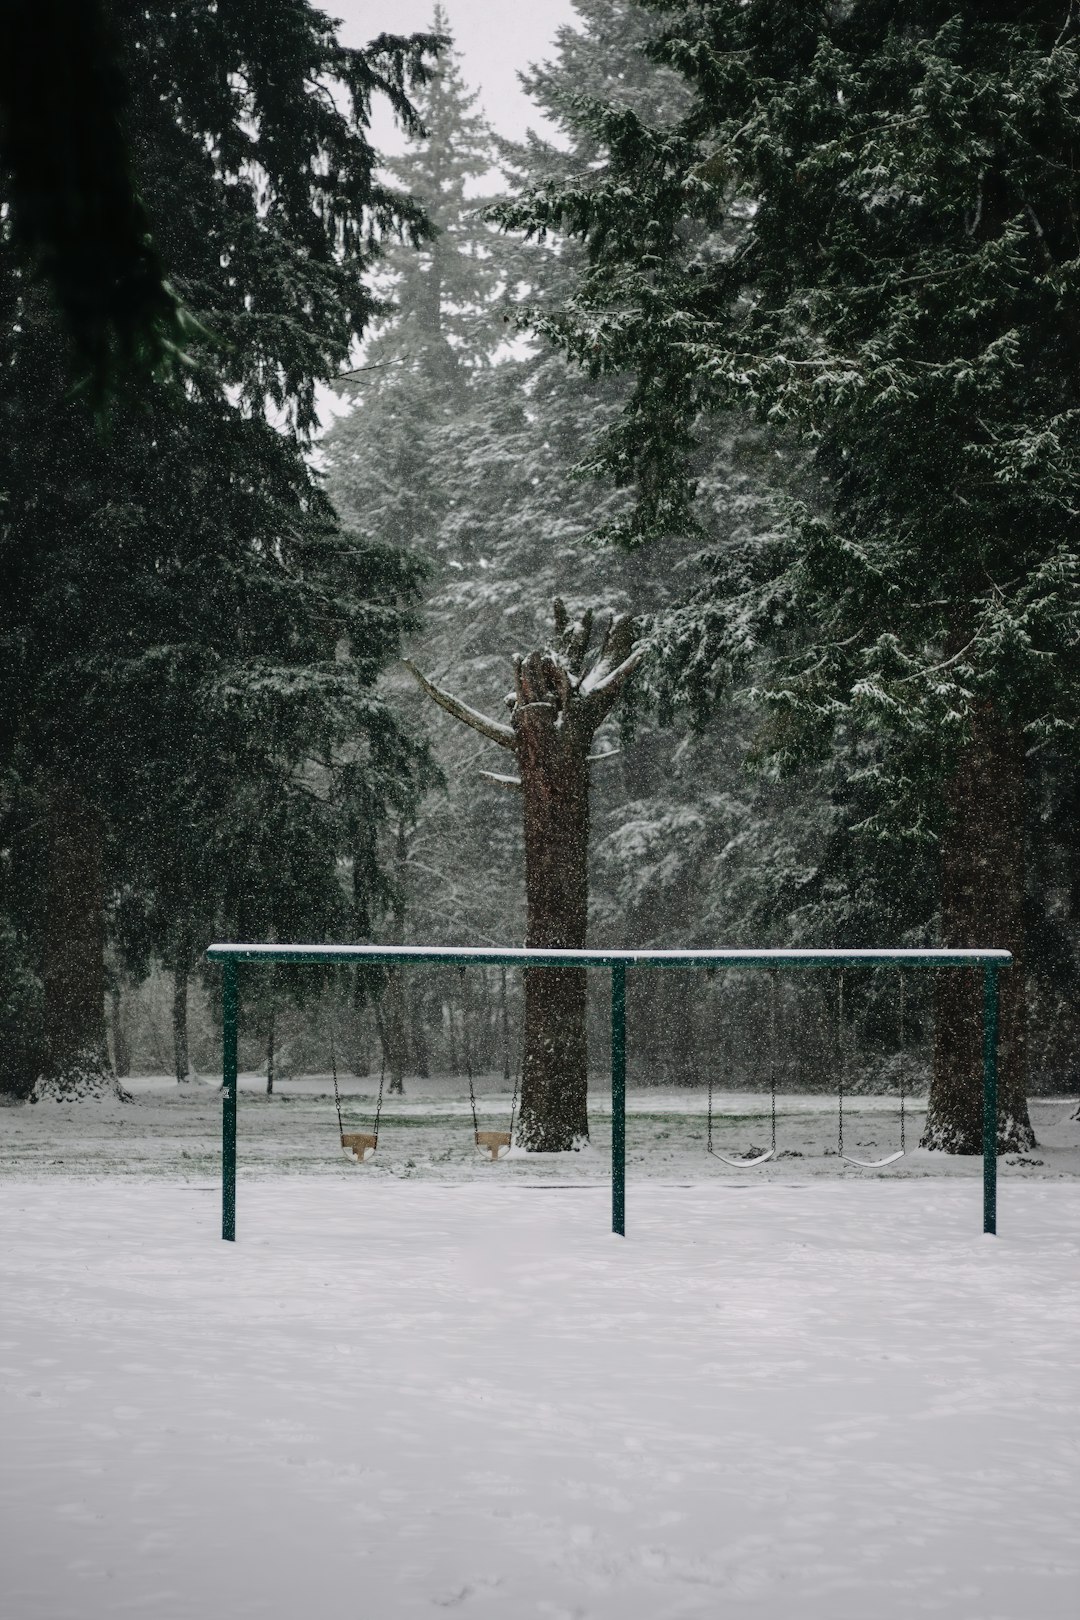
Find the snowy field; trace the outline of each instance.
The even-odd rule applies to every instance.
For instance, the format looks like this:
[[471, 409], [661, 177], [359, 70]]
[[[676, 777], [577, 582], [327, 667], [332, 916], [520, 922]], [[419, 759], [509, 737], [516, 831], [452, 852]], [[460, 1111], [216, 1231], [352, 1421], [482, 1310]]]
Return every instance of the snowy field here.
[[[958, 1620], [1054, 1620], [1077, 1613], [1080, 1404], [1080, 1131], [1063, 1100], [1035, 1105], [1039, 1163], [1002, 1167], [999, 1239], [982, 1237], [977, 1163], [929, 1176], [917, 1156], [872, 1177], [828, 1158], [827, 1099], [787, 1099], [788, 1158], [759, 1172], [729, 1172], [703, 1155], [701, 1097], [634, 1098], [626, 1240], [613, 1238], [601, 1148], [559, 1166], [471, 1158], [460, 1097], [410, 1098], [386, 1124], [384, 1163], [351, 1168], [338, 1156], [323, 1096], [242, 1100], [238, 1244], [221, 1243], [213, 1094], [145, 1084], [136, 1106], [1, 1110], [0, 1517], [3, 1616], [16, 1620], [331, 1620], [459, 1615], [472, 1620], [660, 1620], [737, 1615], [772, 1620], [883, 1620], [923, 1614]], [[881, 1098], [860, 1100], [855, 1135], [884, 1147], [895, 1121]], [[734, 1142], [761, 1141], [761, 1099], [726, 1099]]]
[[[0, 1175], [157, 1175], [203, 1178], [220, 1176], [221, 1102], [216, 1083], [202, 1081], [183, 1087], [161, 1076], [125, 1081], [135, 1095], [135, 1105], [44, 1105], [0, 1109]], [[838, 1161], [837, 1096], [794, 1093], [778, 1097], [777, 1159], [752, 1173], [727, 1169], [706, 1154], [706, 1093], [702, 1088], [632, 1090], [628, 1099], [627, 1161], [629, 1178], [694, 1182], [716, 1178], [789, 1182], [865, 1174]], [[242, 1175], [354, 1175], [358, 1168], [340, 1149], [330, 1076], [280, 1081], [272, 1098], [265, 1096], [265, 1078], [243, 1075], [238, 1116], [238, 1158]], [[472, 1121], [465, 1080], [408, 1080], [406, 1097], [385, 1097], [378, 1155], [362, 1168], [365, 1177], [457, 1180], [485, 1175], [472, 1141]], [[1001, 1179], [1080, 1177], [1080, 1125], [1076, 1098], [1032, 1098], [1031, 1111], [1039, 1146], [1035, 1153], [1001, 1161]], [[610, 1093], [598, 1087], [590, 1090], [591, 1147], [582, 1153], [551, 1156], [518, 1154], [490, 1171], [512, 1181], [607, 1182], [610, 1174]], [[716, 1092], [713, 1145], [728, 1155], [747, 1154], [770, 1145], [769, 1094]], [[900, 1145], [897, 1098], [874, 1095], [845, 1098], [845, 1146], [860, 1157], [882, 1157]], [[920, 1152], [917, 1145], [925, 1114], [925, 1099], [908, 1100], [907, 1157], [887, 1172], [890, 1177], [982, 1177], [981, 1161]], [[346, 1131], [372, 1129], [377, 1081], [342, 1080], [342, 1110]], [[500, 1078], [481, 1076], [476, 1082], [481, 1127], [507, 1129], [513, 1100]]]

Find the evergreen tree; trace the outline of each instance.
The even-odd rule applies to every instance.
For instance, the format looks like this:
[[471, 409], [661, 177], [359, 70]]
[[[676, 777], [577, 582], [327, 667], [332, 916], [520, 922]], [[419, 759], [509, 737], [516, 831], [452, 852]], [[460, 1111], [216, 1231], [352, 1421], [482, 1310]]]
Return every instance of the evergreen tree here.
[[[477, 553], [448, 534], [448, 520], [460, 507], [460, 459], [470, 440], [479, 383], [491, 377], [495, 352], [506, 339], [504, 251], [498, 233], [481, 219], [482, 198], [469, 193], [495, 169], [495, 143], [452, 51], [446, 51], [415, 101], [422, 128], [409, 139], [404, 155], [387, 161], [387, 170], [426, 210], [433, 233], [417, 250], [387, 249], [381, 286], [391, 307], [365, 345], [362, 364], [344, 397], [348, 408], [321, 441], [329, 490], [345, 521], [376, 545], [392, 548], [427, 575], [430, 599], [438, 598]], [[476, 913], [462, 889], [483, 866], [471, 864], [460, 837], [469, 815], [440, 819], [403, 805], [389, 851], [397, 881], [377, 897], [368, 925], [400, 942], [408, 936], [411, 918], [425, 937], [467, 937]], [[401, 975], [389, 975], [378, 1021], [393, 1090], [399, 1088], [409, 1056], [410, 1030]], [[468, 646], [468, 630], [459, 622], [439, 656], [449, 659]], [[399, 711], [410, 714], [414, 732], [421, 733], [420, 705], [399, 689], [395, 694]], [[456, 777], [460, 750], [443, 754], [443, 768]], [[447, 16], [437, 7], [432, 26], [446, 35]]]
[[9, 0], [4, 12], [4, 50], [0, 55], [0, 160], [8, 172], [9, 229], [29, 260], [49, 282], [71, 337], [79, 370], [85, 372], [97, 398], [106, 395], [129, 374], [133, 381], [176, 360], [187, 324], [150, 238], [146, 212], [136, 192], [124, 122], [128, 95], [118, 47], [103, 0]]
[[[1059, 5], [709, 3], [654, 0], [665, 32], [652, 49], [694, 92], [689, 113], [668, 126], [651, 126], [619, 107], [595, 108], [611, 159], [583, 185], [542, 190], [508, 216], [525, 229], [564, 228], [588, 241], [591, 269], [574, 308], [549, 329], [590, 365], [633, 373], [633, 395], [601, 458], [640, 490], [631, 530], [645, 536], [690, 518], [692, 434], [703, 409], [747, 404], [800, 434], [812, 453], [818, 493], [771, 544], [720, 556], [710, 602], [697, 616], [699, 662], [724, 667], [767, 638], [779, 654], [765, 687], [773, 756], [792, 762], [825, 752], [839, 730], [882, 738], [888, 754], [872, 764], [879, 832], [939, 841], [942, 944], [1010, 946], [1018, 959], [1004, 993], [1001, 1147], [1031, 1143], [1024, 1092], [1025, 798], [1029, 752], [1076, 722], [1078, 413], [1072, 283], [1077, 259], [1071, 192], [1078, 105], [1075, 17]], [[981, 1148], [976, 1009], [965, 984], [942, 976], [927, 1145], [970, 1153]]]
[[103, 1027], [105, 887], [144, 886], [147, 917], [173, 915], [171, 928], [292, 926], [297, 912], [286, 894], [316, 893], [309, 922], [324, 908], [340, 846], [327, 815], [346, 825], [361, 782], [373, 807], [405, 788], [394, 781], [412, 757], [371, 688], [407, 617], [416, 572], [407, 560], [344, 534], [302, 451], [315, 422], [315, 386], [340, 372], [378, 305], [363, 277], [385, 232], [423, 233], [418, 207], [376, 180], [374, 155], [363, 134], [373, 94], [385, 94], [409, 124], [408, 80], [422, 78], [426, 39], [380, 38], [367, 52], [343, 48], [326, 18], [302, 0], [198, 4], [167, 11], [116, 12], [113, 19], [132, 96], [129, 117], [138, 188], [178, 293], [213, 339], [193, 347], [183, 398], [150, 386], [116, 412], [104, 444], [86, 407], [64, 393], [61, 337], [51, 308], [31, 280], [17, 242], [0, 248], [5, 422], [0, 479], [8, 494], [0, 519], [0, 628], [5, 688], [19, 697], [5, 712], [0, 742], [14, 779], [44, 806], [34, 852], [46, 901], [39, 926], [22, 932], [43, 966], [44, 1034], [38, 1065], [43, 1087], [68, 1093], [99, 1089], [108, 1076]]
[[[360, 373], [355, 405], [325, 440], [329, 488], [358, 528], [414, 548], [429, 565], [424, 626], [411, 645], [416, 662], [491, 714], [503, 704], [510, 660], [524, 647], [548, 645], [551, 600], [565, 596], [575, 614], [604, 605], [670, 619], [699, 576], [698, 552], [713, 553], [721, 532], [758, 533], [773, 517], [760, 493], [763, 452], [743, 425], [714, 434], [705, 461], [701, 507], [709, 535], [632, 551], [601, 549], [590, 542], [597, 525], [615, 526], [630, 508], [625, 491], [575, 470], [598, 425], [615, 421], [626, 390], [621, 378], [590, 377], [547, 344], [521, 341], [496, 348], [507, 330], [502, 317], [529, 308], [554, 311], [574, 295], [584, 262], [577, 244], [493, 239], [461, 187], [454, 207], [437, 214], [450, 241], [474, 244], [455, 259], [457, 299], [490, 352], [455, 368], [450, 387], [403, 362], [416, 346], [402, 318], [379, 330], [378, 370]], [[645, 945], [740, 942], [773, 926], [784, 890], [760, 827], [751, 845], [744, 836], [760, 787], [746, 782], [731, 734], [748, 735], [748, 717], [723, 715], [712, 734], [690, 744], [647, 712], [624, 705], [624, 720], [634, 722], [634, 746], [620, 754], [613, 720], [595, 750], [607, 760], [592, 771], [591, 932], [600, 943]], [[507, 794], [477, 786], [477, 749], [467, 730], [436, 719], [430, 734], [446, 783], [420, 805], [404, 863], [413, 938], [520, 943], [526, 928], [518, 806]], [[652, 114], [687, 99], [677, 75], [650, 62], [640, 49], [656, 25], [627, 0], [592, 0], [579, 8], [579, 26], [561, 29], [552, 61], [529, 71], [525, 83], [559, 133], [553, 141], [496, 142], [475, 163], [480, 174], [499, 160], [514, 190], [545, 179], [589, 176], [602, 155], [589, 108], [603, 94]], [[804, 805], [778, 842], [804, 902], [810, 837]], [[672, 1030], [659, 1012], [641, 1023], [646, 1072], [668, 1072]], [[423, 145], [406, 155], [396, 175], [411, 192], [431, 197], [430, 150]], [[745, 873], [712, 822], [720, 806], [725, 827], [734, 816], [743, 832], [732, 849], [753, 854]], [[456, 119], [424, 111], [432, 144], [456, 145]], [[460, 997], [454, 978], [431, 973], [424, 980], [452, 1011]], [[658, 839], [656, 862], [641, 860], [641, 836]], [[396, 296], [404, 311], [417, 302], [407, 280]], [[634, 992], [645, 1000], [663, 994], [650, 980]], [[607, 1014], [599, 1010], [594, 1045], [601, 1048]], [[686, 1008], [677, 1028], [692, 1037], [695, 1023]], [[690, 830], [702, 828], [704, 859]], [[749, 873], [770, 877], [755, 890]], [[476, 263], [497, 272], [479, 280]]]

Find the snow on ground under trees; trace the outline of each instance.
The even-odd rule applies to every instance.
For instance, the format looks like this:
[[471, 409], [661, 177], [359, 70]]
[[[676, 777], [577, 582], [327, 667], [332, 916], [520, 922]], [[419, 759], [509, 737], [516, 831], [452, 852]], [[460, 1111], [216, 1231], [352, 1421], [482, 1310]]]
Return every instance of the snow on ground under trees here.
[[[209, 1088], [145, 1085], [135, 1105], [49, 1105], [0, 1111], [0, 1434], [4, 1612], [17, 1620], [215, 1620], [433, 1616], [448, 1611], [482, 1620], [659, 1620], [741, 1614], [787, 1620], [885, 1620], [922, 1613], [957, 1620], [1050, 1620], [1075, 1613], [1080, 1385], [1080, 1131], [1064, 1098], [1034, 1104], [1040, 1164], [1002, 1166], [999, 1239], [981, 1236], [978, 1164], [918, 1154], [875, 1177], [828, 1159], [827, 1098], [787, 1098], [780, 1143], [801, 1156], [746, 1174], [718, 1168], [703, 1154], [702, 1096], [639, 1093], [630, 1120], [628, 1239], [612, 1238], [602, 1146], [558, 1165], [470, 1160], [461, 1092], [389, 1106], [379, 1164], [350, 1168], [339, 1155], [323, 1085], [293, 1082], [294, 1100], [242, 1098], [237, 1245], [222, 1244], [213, 1140], [219, 1105]], [[723, 1099], [734, 1143], [761, 1143], [765, 1098]], [[896, 1125], [885, 1098], [857, 1099], [853, 1129], [883, 1147]], [[607, 1142], [599, 1098], [596, 1139]]]

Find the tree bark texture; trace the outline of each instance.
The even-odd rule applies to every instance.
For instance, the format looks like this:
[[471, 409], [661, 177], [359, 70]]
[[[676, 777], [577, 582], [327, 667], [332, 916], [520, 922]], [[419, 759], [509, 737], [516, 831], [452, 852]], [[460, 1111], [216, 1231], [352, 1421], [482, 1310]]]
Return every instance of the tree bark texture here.
[[44, 992], [44, 1063], [32, 1095], [34, 1101], [50, 1098], [65, 1100], [123, 1096], [108, 1057], [105, 1026], [103, 831], [99, 814], [70, 782], [55, 777], [47, 783], [47, 870], [44, 900], [45, 928], [43, 972]]
[[[561, 713], [555, 704], [529, 697], [515, 714], [519, 740], [517, 752], [523, 790], [527, 919], [526, 947], [537, 949], [583, 949], [586, 943], [588, 898], [587, 865], [589, 825], [588, 752], [593, 733], [572, 713]], [[518, 1129], [519, 1143], [534, 1151], [567, 1151], [588, 1142], [587, 1088], [586, 971], [580, 968], [531, 969], [525, 973], [523, 1063]]]
[[[956, 948], [1005, 948], [1013, 953], [1014, 965], [999, 976], [1000, 997], [998, 1152], [1026, 1151], [1035, 1145], [1026, 1097], [1025, 894], [1025, 754], [1022, 734], [985, 708], [976, 714], [971, 736], [948, 787], [947, 818], [942, 843], [942, 946]], [[935, 990], [935, 1044], [932, 1082], [922, 1146], [957, 1154], [980, 1154], [983, 1149], [982, 1112], [982, 972], [945, 969], [938, 974]]]
[[[412, 664], [410, 669], [427, 694], [447, 712], [516, 756], [517, 777], [483, 773], [499, 786], [523, 793], [527, 917], [526, 946], [539, 949], [583, 949], [586, 944], [588, 901], [587, 876], [590, 750], [596, 731], [614, 707], [623, 684], [644, 654], [631, 617], [611, 617], [600, 638], [599, 652], [590, 652], [594, 617], [588, 612], [572, 624], [562, 602], [555, 602], [555, 645], [515, 660], [515, 684], [509, 725], [488, 718], [434, 685]], [[586, 969], [529, 969], [525, 975], [522, 1076], [516, 1142], [528, 1151], [560, 1152], [578, 1148], [588, 1142]]]

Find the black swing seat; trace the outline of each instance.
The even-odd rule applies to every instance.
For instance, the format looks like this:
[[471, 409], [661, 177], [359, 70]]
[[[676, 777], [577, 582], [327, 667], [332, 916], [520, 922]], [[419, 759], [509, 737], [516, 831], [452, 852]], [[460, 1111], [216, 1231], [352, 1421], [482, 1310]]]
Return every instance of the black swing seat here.
[[362, 1162], [373, 1154], [377, 1146], [377, 1135], [363, 1132], [341, 1133], [340, 1139], [342, 1148], [351, 1153], [355, 1158], [357, 1162]]
[[479, 1152], [489, 1151], [492, 1162], [507, 1155], [510, 1149], [512, 1137], [510, 1132], [490, 1130], [476, 1130], [475, 1135], [475, 1144]]
[[860, 1168], [877, 1169], [885, 1167], [894, 1163], [905, 1156], [906, 1150], [900, 1149], [880, 1159], [872, 1161], [865, 1161], [846, 1153], [840, 1154], [844, 1161]]
[[744, 1169], [758, 1166], [772, 1159], [775, 1154], [775, 1149], [771, 1148], [762, 1153], [751, 1157], [736, 1158], [722, 1154], [712, 1149], [713, 1155], [730, 1167]]

